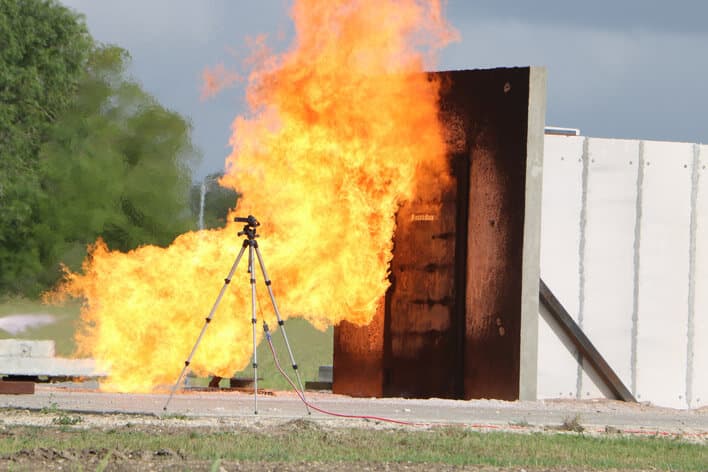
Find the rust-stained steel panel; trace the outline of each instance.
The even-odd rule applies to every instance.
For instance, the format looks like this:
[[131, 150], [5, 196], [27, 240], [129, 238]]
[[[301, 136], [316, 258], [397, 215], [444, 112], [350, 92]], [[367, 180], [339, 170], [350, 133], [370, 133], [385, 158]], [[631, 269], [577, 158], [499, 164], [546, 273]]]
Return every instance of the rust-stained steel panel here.
[[347, 322], [340, 323], [334, 330], [333, 372], [332, 392], [358, 397], [383, 397], [383, 368], [384, 308], [383, 303], [371, 323], [366, 326], [360, 327]]
[[421, 181], [415, 197], [402, 205], [398, 213], [391, 273], [392, 286], [386, 294], [385, 313], [379, 313], [371, 326], [359, 328], [344, 323], [335, 329], [333, 392], [353, 395], [516, 399], [519, 395], [522, 259], [524, 231], [525, 185], [530, 68], [436, 72], [442, 82], [440, 115], [448, 133], [450, 186], [446, 187], [435, 181]]
[[0, 380], [0, 394], [35, 394], [35, 383], [31, 381], [12, 381]]
[[[460, 229], [466, 230], [465, 225], [458, 225], [457, 179], [453, 178], [446, 185], [434, 178], [420, 182], [416, 198], [404, 203], [398, 211], [393, 260], [391, 264], [391, 286], [387, 295], [384, 344], [385, 348], [384, 392], [385, 396], [459, 398], [462, 392], [460, 330], [464, 315], [463, 307], [455, 296], [465, 288], [455, 286], [461, 280], [456, 277], [456, 269], [464, 278], [464, 265], [456, 267], [456, 251], [464, 248], [466, 239], [458, 234]], [[454, 159], [454, 164], [462, 171], [464, 183], [467, 164], [464, 159]]]
[[452, 92], [464, 107], [472, 124], [469, 131], [471, 166], [470, 170], [467, 260], [465, 353], [464, 358], [464, 398], [518, 399], [519, 387], [522, 263], [524, 228], [525, 188], [529, 91], [529, 68], [488, 70], [455, 78]]
[[454, 368], [457, 355], [455, 328], [454, 297], [455, 203], [454, 194], [437, 191], [436, 195], [423, 199], [419, 198], [402, 206], [397, 215], [396, 241], [391, 269], [391, 283], [386, 321], [387, 335], [385, 341], [386, 354], [385, 363], [384, 392], [388, 396], [419, 397], [435, 396], [456, 397]]

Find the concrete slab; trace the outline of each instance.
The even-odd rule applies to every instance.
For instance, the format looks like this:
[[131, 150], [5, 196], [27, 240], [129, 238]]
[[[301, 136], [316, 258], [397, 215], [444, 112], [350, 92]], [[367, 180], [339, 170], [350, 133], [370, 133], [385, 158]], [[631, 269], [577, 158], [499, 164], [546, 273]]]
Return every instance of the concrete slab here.
[[55, 377], [101, 377], [107, 375], [97, 370], [95, 361], [92, 359], [76, 359], [56, 358], [8, 357], [0, 357], [0, 375], [44, 376]]
[[25, 376], [72, 377], [103, 377], [107, 374], [98, 370], [94, 359], [74, 359], [55, 357], [55, 342], [51, 340], [34, 340], [6, 339], [0, 341], [0, 375]]
[[55, 342], [52, 340], [32, 340], [10, 339], [0, 340], [0, 358], [12, 357], [27, 358], [50, 358], [55, 356]]

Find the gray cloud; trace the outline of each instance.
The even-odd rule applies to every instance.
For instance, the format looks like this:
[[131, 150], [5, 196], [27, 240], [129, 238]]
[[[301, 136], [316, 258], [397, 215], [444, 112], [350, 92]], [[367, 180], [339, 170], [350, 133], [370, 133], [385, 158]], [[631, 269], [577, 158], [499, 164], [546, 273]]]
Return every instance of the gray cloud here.
[[442, 56], [442, 64], [447, 68], [484, 67], [533, 64], [546, 66], [549, 72], [547, 121], [556, 125], [578, 127], [585, 133], [593, 136], [688, 141], [708, 141], [708, 127], [703, 117], [703, 110], [708, 104], [708, 90], [704, 85], [708, 70], [708, 37], [690, 33], [605, 31], [573, 28], [567, 25], [535, 25], [511, 21], [491, 20], [482, 26], [470, 27], [462, 26], [464, 41], [449, 47]]
[[521, 0], [513, 1], [481, 0], [465, 1], [449, 1], [449, 16], [461, 18], [473, 18], [481, 23], [490, 20], [515, 20], [530, 24], [547, 25], [563, 25], [593, 30], [634, 31], [656, 31], [707, 34], [708, 29], [705, 19], [708, 15], [708, 3], [703, 0], [678, 0], [670, 2], [663, 0], [595, 0], [591, 2], [581, 2], [569, 0], [539, 0], [535, 1]]
[[[576, 2], [552, 0], [499, 2], [495, 0], [448, 0], [447, 18], [460, 31], [462, 40], [441, 52], [438, 67], [450, 69], [539, 64], [549, 68], [548, 123], [579, 128], [590, 136], [708, 142], [708, 127], [702, 113], [708, 106], [708, 90], [704, 85], [708, 72], [708, 33], [705, 26], [708, 15], [708, 2], [696, 1], [663, 2], [647, 0]], [[235, 50], [246, 56], [245, 38], [266, 32], [277, 47], [285, 46], [277, 37], [290, 38], [293, 30], [288, 15], [290, 0], [263, 0], [258, 2], [213, 0], [199, 2], [165, 0], [108, 2], [88, 0], [62, 0], [66, 4], [85, 14], [92, 33], [99, 41], [115, 43], [129, 50], [134, 59], [131, 73], [164, 104], [188, 116], [194, 124], [194, 139], [205, 155], [204, 163], [196, 170], [196, 178], [222, 168], [227, 153], [231, 121], [244, 111], [243, 88], [239, 85], [204, 103], [199, 100], [202, 70], [221, 62], [236, 67], [240, 60], [231, 53]]]

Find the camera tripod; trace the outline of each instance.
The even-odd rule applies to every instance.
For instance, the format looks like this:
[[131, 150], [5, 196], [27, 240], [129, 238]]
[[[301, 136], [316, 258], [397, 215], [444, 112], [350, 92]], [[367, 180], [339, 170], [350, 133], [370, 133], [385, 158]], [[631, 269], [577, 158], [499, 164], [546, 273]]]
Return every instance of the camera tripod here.
[[[287, 335], [284, 322], [281, 316], [264, 263], [256, 238], [260, 236], [256, 228], [261, 225], [253, 215], [246, 217], [236, 217], [233, 221], [246, 223], [237, 236], [245, 236], [242, 246], [207, 317], [200, 333], [184, 365], [179, 377], [173, 387], [163, 409], [165, 411], [184, 376], [201, 341], [218, 307], [247, 248], [248, 248], [248, 271], [250, 275], [251, 295], [251, 316], [253, 340], [253, 361], [252, 365], [254, 376], [254, 414], [258, 414], [258, 371], [256, 325], [256, 279], [254, 259], [257, 258], [282, 335], [291, 361], [292, 367], [295, 372], [300, 390], [304, 399], [304, 389], [298, 369]], [[305, 404], [308, 414], [310, 414], [309, 407]]]

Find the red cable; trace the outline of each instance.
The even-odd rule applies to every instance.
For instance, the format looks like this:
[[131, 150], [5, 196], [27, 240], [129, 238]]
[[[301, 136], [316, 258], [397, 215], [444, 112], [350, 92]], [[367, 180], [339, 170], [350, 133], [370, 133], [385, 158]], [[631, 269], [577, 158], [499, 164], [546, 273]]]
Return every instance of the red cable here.
[[363, 419], [386, 422], [403, 425], [416, 426], [422, 426], [422, 424], [376, 416], [364, 415], [352, 415], [333, 412], [317, 407], [306, 400], [304, 396], [289, 377], [284, 371], [281, 366], [278, 359], [277, 354], [273, 345], [270, 333], [266, 331], [266, 338], [273, 356], [276, 367], [279, 371], [292, 387], [302, 402], [310, 408], [321, 413], [332, 416], [344, 418]]

